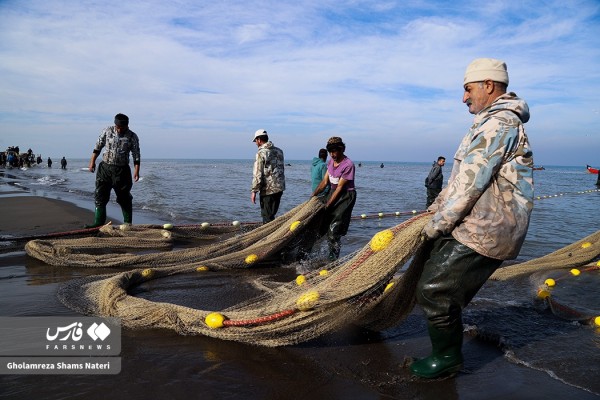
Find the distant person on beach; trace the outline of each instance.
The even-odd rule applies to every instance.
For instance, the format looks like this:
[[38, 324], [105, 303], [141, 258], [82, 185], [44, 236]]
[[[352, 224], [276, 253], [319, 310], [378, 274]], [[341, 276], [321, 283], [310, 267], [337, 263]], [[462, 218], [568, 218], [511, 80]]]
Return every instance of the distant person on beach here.
[[66, 169], [67, 163], [67, 161], [65, 157], [63, 156], [61, 160], [61, 167], [62, 169]]
[[15, 152], [9, 151], [6, 157], [6, 161], [9, 167], [14, 167], [15, 165], [16, 159], [14, 153]]
[[[323, 179], [327, 170], [327, 163], [326, 165], [327, 157], [327, 149], [319, 149], [318, 157], [314, 157], [312, 161], [311, 172], [311, 176], [312, 186], [311, 193], [314, 192]], [[329, 186], [322, 191], [320, 195], [323, 196], [327, 195], [329, 191]]]
[[253, 142], [255, 142], [258, 148], [253, 168], [253, 177], [251, 187], [251, 202], [256, 205], [256, 194], [258, 193], [263, 223], [267, 223], [274, 220], [279, 207], [282, 195], [285, 189], [284, 158], [284, 153], [270, 141], [266, 130], [260, 129], [255, 132]]
[[442, 168], [445, 164], [445, 157], [441, 156], [435, 161], [434, 161], [431, 169], [428, 175], [425, 180], [425, 185], [427, 189], [427, 194], [426, 209], [430, 206], [441, 192], [443, 184], [443, 177]]
[[49, 156], [47, 160], [47, 164], [48, 168], [51, 168], [52, 167], [52, 163], [53, 163], [50, 157]]
[[462, 140], [454, 157], [454, 163], [449, 183], [429, 209], [435, 213], [422, 232], [428, 254], [416, 290], [416, 298], [426, 317], [432, 348], [431, 355], [411, 363], [411, 373], [420, 377], [433, 378], [454, 374], [463, 367], [462, 347], [463, 335], [462, 311], [503, 261], [516, 258], [525, 238], [533, 205], [533, 162], [532, 153], [523, 124], [530, 119], [528, 105], [514, 93], [507, 91], [509, 80], [506, 64], [497, 59], [481, 58], [470, 63], [465, 72], [463, 101], [474, 116], [474, 123]]
[[341, 247], [341, 237], [346, 235], [348, 230], [354, 205], [356, 201], [356, 192], [354, 183], [355, 175], [355, 164], [344, 154], [346, 147], [341, 137], [331, 137], [327, 143], [326, 148], [329, 153], [331, 158], [327, 164], [327, 170], [323, 179], [319, 185], [313, 192], [312, 196], [317, 196], [326, 189], [329, 184], [330, 188], [329, 194], [326, 198], [326, 210], [324, 219], [319, 233], [322, 237], [326, 232], [328, 241], [329, 253], [329, 259], [332, 261], [339, 258]]
[[123, 223], [132, 224], [132, 196], [130, 192], [133, 185], [129, 154], [131, 154], [134, 166], [133, 179], [136, 183], [139, 179], [140, 163], [140, 149], [138, 135], [129, 129], [129, 119], [126, 115], [119, 113], [114, 117], [114, 125], [106, 128], [102, 131], [93, 150], [88, 169], [93, 173], [96, 169], [95, 163], [103, 148], [106, 148], [96, 174], [95, 191], [95, 219], [93, 224], [85, 226], [89, 228], [96, 227], [106, 224], [106, 206], [109, 200], [111, 190], [115, 191], [117, 202], [121, 207], [123, 216]]

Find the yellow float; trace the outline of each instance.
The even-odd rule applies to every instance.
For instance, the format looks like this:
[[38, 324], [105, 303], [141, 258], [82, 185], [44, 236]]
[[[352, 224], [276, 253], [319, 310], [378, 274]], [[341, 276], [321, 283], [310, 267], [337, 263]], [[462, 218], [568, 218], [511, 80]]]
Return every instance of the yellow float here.
[[310, 291], [303, 294], [297, 299], [296, 304], [297, 308], [302, 311], [307, 311], [313, 309], [320, 297], [319, 293], [316, 291]]
[[374, 235], [370, 242], [370, 248], [375, 252], [380, 251], [388, 247], [394, 237], [394, 233], [388, 229], [377, 233]]
[[249, 254], [245, 259], [245, 263], [249, 265], [251, 265], [257, 262], [258, 260], [258, 256], [255, 254]]
[[225, 318], [222, 314], [215, 312], [208, 314], [205, 319], [205, 322], [208, 327], [212, 329], [216, 329], [224, 327], [223, 323], [225, 319]]

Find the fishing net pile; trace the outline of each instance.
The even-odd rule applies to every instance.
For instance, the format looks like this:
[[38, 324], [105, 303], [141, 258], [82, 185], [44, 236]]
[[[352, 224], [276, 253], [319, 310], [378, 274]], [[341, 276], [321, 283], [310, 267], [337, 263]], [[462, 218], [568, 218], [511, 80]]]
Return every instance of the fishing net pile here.
[[[288, 246], [303, 230], [301, 224], [307, 225], [323, 211], [323, 205], [318, 199], [312, 199], [269, 223], [217, 243], [174, 250], [166, 252], [161, 250], [171, 249], [176, 241], [195, 240], [213, 240], [229, 233], [239, 232], [244, 228], [233, 226], [213, 226], [209, 225], [173, 227], [169, 229], [154, 225], [116, 226], [107, 225], [102, 228], [98, 237], [56, 240], [34, 240], [27, 243], [25, 249], [28, 254], [51, 265], [60, 266], [102, 268], [130, 268], [139, 267], [154, 268], [176, 266], [185, 269], [196, 266], [203, 262], [212, 269], [245, 268], [258, 262], [267, 263], [271, 257], [278, 256], [284, 247]], [[127, 252], [127, 250], [146, 250], [145, 254]], [[118, 249], [123, 249], [123, 253], [114, 253]]]
[[[409, 314], [415, 303], [414, 291], [421, 272], [428, 245], [420, 240], [420, 232], [431, 218], [430, 214], [418, 215], [392, 228], [379, 232], [361, 249], [324, 267], [299, 275], [289, 282], [267, 283], [258, 279], [254, 284], [261, 294], [222, 310], [207, 310], [165, 302], [158, 302], [131, 295], [136, 287], [165, 278], [210, 271], [254, 267], [271, 263], [280, 265], [287, 256], [292, 258], [303, 242], [313, 237], [323, 215], [324, 205], [319, 199], [313, 198], [271, 222], [249, 230], [231, 226], [179, 227], [168, 230], [158, 226], [135, 226], [124, 230], [109, 226], [102, 229], [99, 237], [78, 239], [36, 240], [27, 243], [26, 250], [28, 254], [52, 265], [86, 267], [121, 268], [123, 272], [91, 276], [73, 280], [61, 286], [58, 296], [65, 305], [83, 314], [120, 318], [123, 326], [134, 329], [147, 328], [166, 328], [185, 335], [202, 335], [272, 347], [304, 342], [351, 323], [375, 330], [380, 330], [396, 325]], [[542, 258], [498, 270], [492, 279], [505, 279], [545, 268], [563, 267], [566, 259], [578, 265], [588, 262], [599, 255], [600, 232], [573, 245]], [[233, 235], [228, 239], [201, 246], [173, 250], [173, 242], [177, 240], [202, 240], [220, 237], [225, 233]]]
[[[306, 273], [287, 283], [265, 285], [257, 281], [261, 295], [224, 310], [204, 310], [168, 303], [150, 301], [130, 294], [132, 289], [144, 283], [179, 274], [192, 274], [207, 270], [246, 268], [274, 260], [298, 247], [299, 242], [314, 233], [310, 228], [316, 226], [325, 208], [320, 200], [313, 198], [271, 222], [218, 243], [199, 247], [162, 251], [155, 251], [161, 248], [169, 249], [175, 232], [158, 229], [133, 228], [125, 230], [107, 227], [98, 238], [50, 240], [36, 240], [26, 243], [26, 253], [53, 265], [70, 266], [125, 268], [125, 272], [92, 276], [71, 281], [60, 287], [59, 297], [64, 304], [80, 313], [121, 318], [123, 326], [131, 328], [167, 328], [186, 335], [197, 334], [267, 346], [277, 346], [298, 343], [314, 338], [350, 322], [360, 320], [364, 325], [378, 330], [395, 324], [410, 312], [414, 304], [413, 290], [420, 274], [419, 264], [420, 232], [429, 219], [429, 215], [419, 215], [393, 228], [380, 232], [363, 248], [318, 270]], [[126, 252], [105, 254], [101, 250], [120, 248], [152, 249], [151, 253], [139, 254]], [[415, 266], [398, 276], [398, 272], [411, 258]]]

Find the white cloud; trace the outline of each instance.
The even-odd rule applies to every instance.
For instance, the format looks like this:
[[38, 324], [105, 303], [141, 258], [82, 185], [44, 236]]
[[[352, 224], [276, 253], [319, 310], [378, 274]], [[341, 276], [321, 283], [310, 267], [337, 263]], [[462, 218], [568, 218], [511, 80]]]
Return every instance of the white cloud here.
[[269, 25], [264, 23], [260, 24], [250, 24], [244, 25], [240, 27], [236, 30], [236, 35], [238, 39], [239, 44], [244, 44], [248, 42], [260, 41], [266, 38], [268, 34]]
[[[0, 3], [0, 147], [17, 144], [41, 152], [86, 158], [99, 132], [117, 112], [127, 113], [141, 138], [144, 157], [252, 158], [254, 151], [246, 137], [258, 127], [266, 127], [289, 159], [309, 159], [328, 136], [342, 135], [359, 160], [429, 161], [432, 153], [452, 154], [472, 118], [461, 101], [463, 68], [475, 57], [492, 56], [507, 60], [512, 88], [530, 103], [533, 118], [528, 125], [531, 137], [564, 138], [590, 134], [590, 126], [598, 126], [598, 113], [584, 111], [598, 109], [600, 45], [598, 5], [593, 1], [557, 2], [494, 2], [482, 9], [478, 2], [454, 4], [443, 1], [254, 1], [202, 2], [182, 0], [175, 2], [67, 2], [7, 1]], [[581, 158], [563, 152], [558, 139], [535, 156], [542, 164], [577, 164]], [[586, 143], [579, 152], [591, 158], [598, 150]]]

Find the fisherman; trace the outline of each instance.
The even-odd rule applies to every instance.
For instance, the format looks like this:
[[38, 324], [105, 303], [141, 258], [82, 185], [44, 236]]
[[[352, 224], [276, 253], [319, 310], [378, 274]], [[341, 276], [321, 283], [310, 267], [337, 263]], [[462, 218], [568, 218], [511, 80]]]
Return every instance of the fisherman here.
[[266, 130], [260, 129], [255, 132], [253, 142], [257, 145], [258, 149], [253, 167], [253, 177], [251, 187], [251, 202], [256, 205], [256, 194], [259, 193], [259, 201], [263, 223], [267, 223], [274, 220], [279, 207], [282, 195], [285, 189], [284, 158], [284, 153], [270, 141]]
[[438, 161], [434, 161], [431, 169], [425, 181], [425, 185], [427, 189], [427, 195], [426, 208], [430, 206], [434, 201], [442, 190], [443, 182], [443, 177], [442, 168], [445, 164], [445, 157], [439, 156], [437, 160]]
[[63, 156], [61, 160], [61, 167], [62, 169], [66, 169], [67, 165], [67, 161], [65, 157]]
[[[314, 157], [312, 161], [311, 171], [312, 193], [316, 189], [323, 179], [327, 170], [327, 163], [326, 165], [327, 157], [327, 149], [319, 149], [318, 157]], [[329, 190], [329, 186], [319, 195], [324, 196], [328, 195]]]
[[88, 167], [89, 171], [93, 173], [96, 169], [95, 161], [105, 146], [106, 148], [103, 154], [103, 161], [100, 162], [96, 176], [95, 188], [95, 219], [93, 224], [85, 226], [88, 228], [98, 227], [106, 223], [106, 206], [110, 197], [110, 192], [114, 189], [117, 199], [117, 203], [121, 206], [124, 224], [132, 224], [132, 196], [130, 192], [133, 185], [131, 169], [129, 165], [129, 153], [132, 157], [134, 166], [133, 179], [136, 183], [139, 179], [140, 163], [140, 151], [138, 135], [129, 129], [129, 119], [126, 115], [119, 113], [114, 117], [114, 125], [106, 128], [102, 131], [95, 145]]
[[470, 113], [475, 115], [472, 126], [458, 147], [449, 183], [429, 209], [434, 212], [432, 219], [422, 231], [422, 236], [430, 250], [416, 288], [416, 298], [426, 317], [432, 348], [431, 355], [412, 363], [410, 369], [413, 374], [425, 378], [434, 378], [456, 373], [463, 367], [462, 347], [463, 337], [462, 311], [503, 261], [516, 258], [525, 238], [533, 205], [533, 164], [532, 153], [523, 125], [531, 118], [527, 104], [514, 93], [506, 93], [509, 80], [506, 64], [497, 59], [479, 58], [470, 63], [465, 72], [463, 102], [467, 105]]
[[312, 196], [317, 196], [322, 192], [330, 185], [329, 195], [326, 198], [326, 208], [324, 220], [320, 230], [320, 235], [327, 234], [329, 253], [329, 260], [333, 261], [339, 258], [341, 247], [341, 237], [346, 235], [350, 223], [352, 211], [356, 201], [356, 193], [354, 181], [355, 175], [355, 166], [351, 159], [344, 154], [346, 147], [341, 137], [331, 137], [327, 143], [326, 148], [331, 157], [327, 165], [327, 171], [318, 187], [313, 191]]

